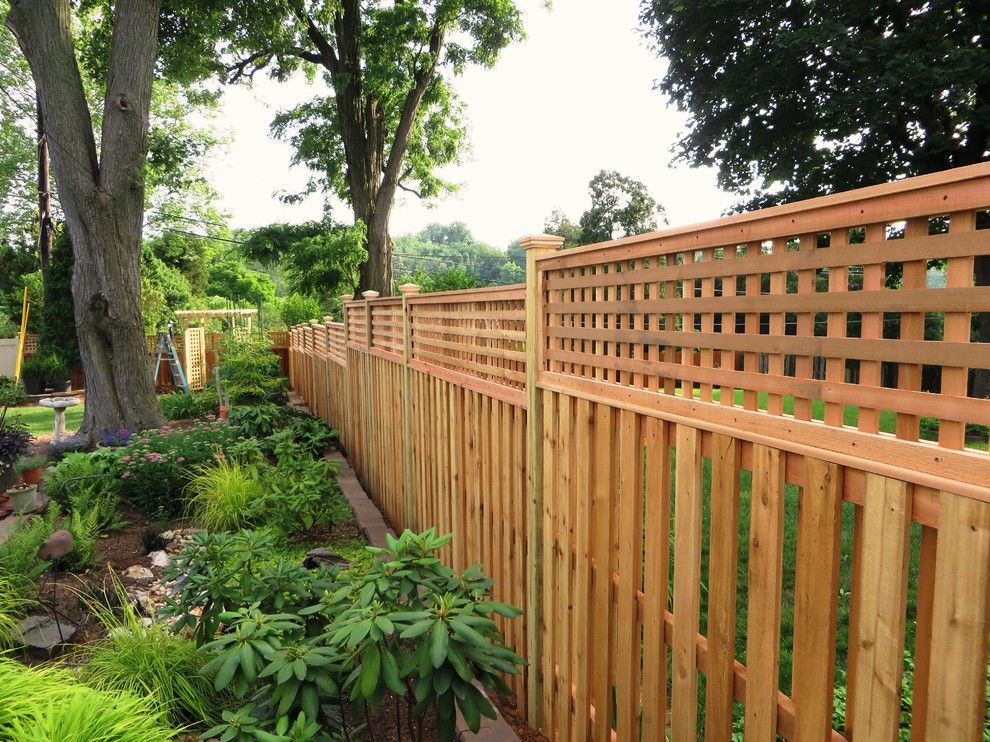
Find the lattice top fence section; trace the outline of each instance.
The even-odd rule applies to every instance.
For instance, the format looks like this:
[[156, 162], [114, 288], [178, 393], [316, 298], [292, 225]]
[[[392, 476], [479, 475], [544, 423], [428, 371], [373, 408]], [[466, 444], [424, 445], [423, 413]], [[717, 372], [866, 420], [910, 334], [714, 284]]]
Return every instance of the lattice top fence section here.
[[546, 339], [540, 377], [602, 388], [629, 387], [806, 420], [821, 419], [828, 426], [853, 425], [870, 434], [893, 426], [898, 439], [919, 440], [923, 415], [928, 438], [936, 434], [940, 445], [958, 450], [966, 443], [966, 423], [990, 425], [990, 262], [990, 168], [977, 166], [720, 220], [698, 228], [677, 230], [554, 254], [539, 260]]
[[368, 303], [371, 310], [371, 347], [373, 351], [390, 356], [397, 356], [400, 360], [403, 355], [404, 342], [403, 337], [403, 311], [401, 298], [379, 298]]
[[499, 288], [427, 294], [410, 297], [412, 361], [427, 368], [439, 367], [464, 376], [473, 377], [505, 388], [524, 391], [526, 376], [525, 333], [525, 286], [508, 286]]

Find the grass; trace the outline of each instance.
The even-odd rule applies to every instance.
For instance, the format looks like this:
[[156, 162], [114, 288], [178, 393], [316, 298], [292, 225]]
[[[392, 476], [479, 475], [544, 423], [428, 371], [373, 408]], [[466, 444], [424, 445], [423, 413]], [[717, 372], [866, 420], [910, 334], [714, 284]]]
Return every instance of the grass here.
[[58, 740], [74, 742], [165, 742], [175, 738], [175, 732], [154, 708], [152, 700], [129, 693], [100, 691], [78, 682], [68, 670], [48, 666], [27, 667], [13, 660], [0, 657], [0, 738], [28, 742], [51, 742]]
[[82, 649], [81, 681], [92, 687], [109, 692], [123, 692], [150, 699], [152, 706], [174, 726], [201, 725], [211, 726], [218, 720], [227, 698], [214, 690], [212, 680], [202, 669], [210, 657], [198, 650], [194, 642], [172, 632], [166, 623], [145, 625], [120, 584], [115, 583], [121, 616], [102, 603], [87, 601], [88, 607], [108, 631], [108, 637]]
[[[25, 424], [30, 433], [35, 436], [48, 436], [53, 433], [54, 423], [54, 412], [48, 408], [32, 405], [33, 406], [13, 407], [7, 410], [7, 420], [16, 420]], [[78, 430], [82, 423], [84, 411], [84, 405], [80, 404], [66, 409], [66, 433], [72, 433]]]
[[[922, 417], [920, 421], [921, 440], [935, 441], [938, 437], [938, 418]], [[881, 432], [893, 434], [896, 428], [896, 412], [882, 409], [879, 413], [879, 427]], [[987, 430], [982, 426], [972, 426], [979, 432], [979, 437], [967, 440], [965, 444], [967, 448], [986, 451], [988, 447]], [[858, 423], [859, 407], [854, 405], [845, 405], [843, 409], [843, 421], [845, 426], [856, 427]], [[811, 403], [811, 417], [815, 420], [824, 420], [825, 402], [814, 399]], [[782, 407], [785, 415], [794, 415], [794, 397], [785, 395], [782, 399]], [[761, 410], [767, 410], [768, 392], [758, 392], [757, 408]], [[733, 403], [738, 406], [743, 406], [743, 390], [734, 390]], [[712, 399], [716, 402], [720, 401], [721, 391], [715, 388], [712, 392]], [[700, 397], [700, 389], [694, 389], [694, 398]]]
[[258, 468], [252, 465], [246, 465], [218, 456], [215, 461], [196, 468], [186, 490], [188, 501], [187, 507], [188, 515], [197, 523], [208, 530], [237, 530], [246, 526], [251, 505], [265, 495], [265, 489], [260, 480]]

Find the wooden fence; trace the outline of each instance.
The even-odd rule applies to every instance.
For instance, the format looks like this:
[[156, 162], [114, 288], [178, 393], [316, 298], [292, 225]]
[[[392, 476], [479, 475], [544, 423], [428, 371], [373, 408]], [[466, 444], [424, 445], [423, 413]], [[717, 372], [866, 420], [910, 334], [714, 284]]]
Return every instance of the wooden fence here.
[[558, 251], [559, 237], [527, 238], [527, 285], [421, 296], [406, 285], [401, 298], [345, 298], [343, 322], [317, 321], [290, 331], [290, 373], [293, 386], [335, 427], [357, 472], [395, 526], [455, 532], [448, 558], [459, 568], [480, 560], [497, 581], [498, 596], [525, 609], [525, 619], [505, 623], [507, 637], [532, 663], [513, 688], [531, 723], [564, 740], [728, 740], [740, 730], [747, 740], [894, 740], [901, 727], [912, 740], [980, 740], [990, 733], [985, 706], [990, 618], [990, 402], [982, 391], [990, 368], [990, 286], [978, 279], [990, 254], [990, 165], [980, 165], [599, 245]]

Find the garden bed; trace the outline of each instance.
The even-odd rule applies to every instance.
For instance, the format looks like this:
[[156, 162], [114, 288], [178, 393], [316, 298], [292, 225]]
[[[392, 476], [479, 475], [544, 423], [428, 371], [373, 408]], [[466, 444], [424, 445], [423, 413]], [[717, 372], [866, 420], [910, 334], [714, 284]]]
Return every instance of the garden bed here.
[[[322, 421], [285, 407], [285, 383], [268, 353], [248, 345], [227, 351], [224, 392], [161, 397], [162, 410], [173, 422], [155, 431], [108, 430], [101, 446], [92, 452], [53, 453], [40, 487], [49, 503], [30, 518], [22, 518], [0, 550], [0, 645], [22, 635], [26, 615], [38, 646], [19, 663], [0, 657], [0, 738], [42, 728], [59, 739], [66, 724], [93, 731], [120, 724], [122, 742], [193, 738], [307, 740], [322, 728], [355, 740], [452, 739], [465, 723], [473, 728], [496, 712], [480, 689], [504, 689], [503, 674], [518, 668], [522, 660], [504, 644], [491, 615], [516, 616], [515, 608], [491, 602], [492, 583], [477, 569], [457, 574], [435, 558], [450, 537], [434, 533], [388, 535], [380, 518], [373, 528], [357, 521], [337, 481], [343, 462], [324, 457], [335, 436]], [[28, 443], [14, 435], [18, 474], [35, 466]], [[231, 397], [230, 422], [216, 420], [218, 400]], [[111, 707], [119, 718], [93, 716], [93, 708]], [[369, 550], [364, 535], [374, 536], [381, 559]]]

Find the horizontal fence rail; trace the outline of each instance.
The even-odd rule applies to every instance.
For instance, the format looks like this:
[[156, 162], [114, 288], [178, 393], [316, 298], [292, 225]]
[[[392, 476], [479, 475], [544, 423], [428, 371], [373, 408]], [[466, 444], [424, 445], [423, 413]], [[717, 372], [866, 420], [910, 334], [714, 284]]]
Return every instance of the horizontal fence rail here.
[[524, 619], [503, 623], [508, 640], [531, 664], [512, 686], [521, 709], [554, 740], [783, 739], [808, 740], [981, 740], [990, 736], [987, 714], [990, 589], [990, 223], [990, 166], [979, 165], [599, 245], [558, 251], [559, 237], [526, 238], [527, 285], [425, 295], [406, 285], [400, 298], [345, 298], [343, 321], [294, 327], [289, 336], [292, 384], [321, 416], [341, 430], [342, 445], [374, 497], [396, 528], [433, 526], [456, 534], [447, 556], [458, 568], [481, 561], [497, 581], [498, 596], [525, 609]]

